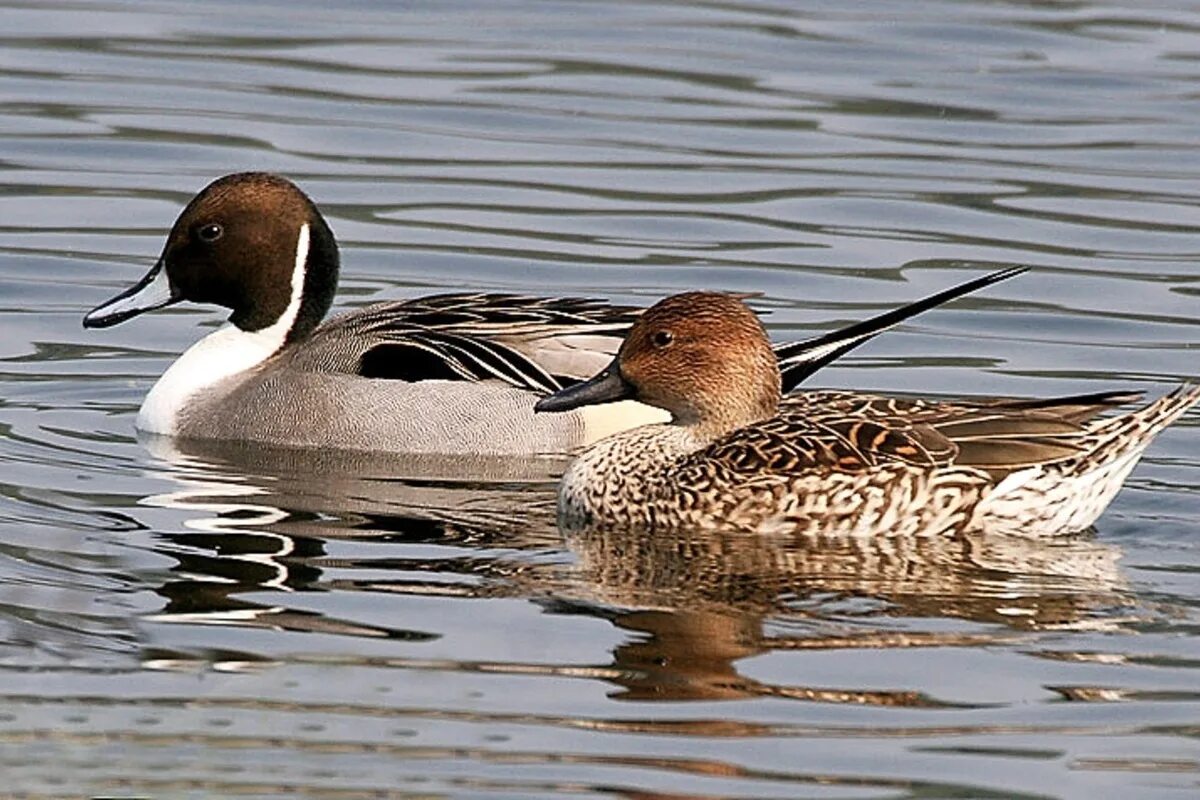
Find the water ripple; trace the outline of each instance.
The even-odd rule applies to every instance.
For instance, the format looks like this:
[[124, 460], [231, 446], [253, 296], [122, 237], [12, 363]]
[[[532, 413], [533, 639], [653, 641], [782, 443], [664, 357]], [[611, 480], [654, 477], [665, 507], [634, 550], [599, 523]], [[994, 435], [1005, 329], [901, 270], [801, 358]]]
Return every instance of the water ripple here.
[[527, 797], [1159, 796], [1194, 789], [1200, 628], [1199, 427], [1191, 418], [1162, 436], [1094, 535], [1041, 544], [982, 536], [947, 542], [749, 541], [730, 536], [561, 539], [553, 524], [553, 464], [382, 460], [137, 442], [131, 417], [155, 375], [218, 319], [211, 311], [179, 308], [101, 333], [80, 330], [80, 315], [145, 273], [181, 205], [214, 176], [241, 169], [279, 170], [300, 181], [326, 212], [343, 246], [342, 307], [436, 291], [477, 288], [599, 295], [640, 303], [696, 286], [752, 292], [777, 337], [819, 333], [1004, 264], [1031, 264], [1032, 273], [910, 323], [819, 376], [819, 383], [905, 393], [1030, 395], [1164, 386], [1196, 377], [1199, 15], [1191, 3], [803, 2], [413, 2], [96, 2], [0, 3], [0, 663], [0, 769], [24, 795]]

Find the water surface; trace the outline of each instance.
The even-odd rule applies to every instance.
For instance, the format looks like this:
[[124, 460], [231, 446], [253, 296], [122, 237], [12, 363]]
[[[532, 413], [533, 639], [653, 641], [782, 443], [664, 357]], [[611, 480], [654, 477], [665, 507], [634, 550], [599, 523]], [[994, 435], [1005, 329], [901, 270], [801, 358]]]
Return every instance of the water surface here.
[[776, 337], [812, 335], [1011, 262], [1034, 265], [1033, 273], [914, 321], [819, 375], [814, 384], [908, 393], [1038, 395], [1139, 387], [1154, 395], [1197, 373], [1200, 234], [1200, 13], [1192, 3], [790, 2], [623, 3], [257, 2], [0, 2], [0, 766], [8, 789], [37, 797], [129, 796], [830, 798], [873, 797], [1193, 797], [1200, 788], [1200, 435], [1195, 414], [1162, 436], [1092, 535], [1062, 540], [802, 541], [731, 536], [561, 537], [552, 521], [553, 464], [360, 458], [137, 442], [132, 419], [143, 394], [178, 352], [221, 320], [213, 310], [180, 307], [105, 331], [82, 331], [80, 315], [144, 273], [183, 202], [215, 176], [242, 169], [278, 170], [301, 183], [324, 209], [343, 245], [342, 307], [459, 288], [593, 295], [642, 304], [687, 287], [756, 292]]

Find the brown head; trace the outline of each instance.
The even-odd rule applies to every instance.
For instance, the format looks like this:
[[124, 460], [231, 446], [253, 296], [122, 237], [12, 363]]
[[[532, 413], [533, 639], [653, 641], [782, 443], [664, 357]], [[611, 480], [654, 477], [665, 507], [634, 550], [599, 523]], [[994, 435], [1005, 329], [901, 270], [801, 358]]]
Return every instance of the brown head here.
[[202, 190], [181, 213], [170, 232], [159, 261], [138, 284], [92, 311], [84, 319], [85, 327], [108, 327], [144, 312], [185, 300], [219, 305], [231, 309], [230, 321], [244, 331], [258, 331], [284, 321], [288, 326], [288, 341], [299, 339], [315, 328], [330, 306], [336, 287], [339, 254], [331, 230], [311, 200], [289, 180], [265, 173], [240, 173], [222, 177]]
[[537, 406], [538, 411], [561, 411], [591, 404], [631, 398], [670, 411], [677, 424], [697, 426], [714, 435], [774, 416], [780, 399], [780, 377], [777, 360], [760, 320], [742, 301], [732, 295], [710, 292], [689, 292], [664, 299], [646, 311], [631, 329], [612, 364], [596, 377], [543, 399]]

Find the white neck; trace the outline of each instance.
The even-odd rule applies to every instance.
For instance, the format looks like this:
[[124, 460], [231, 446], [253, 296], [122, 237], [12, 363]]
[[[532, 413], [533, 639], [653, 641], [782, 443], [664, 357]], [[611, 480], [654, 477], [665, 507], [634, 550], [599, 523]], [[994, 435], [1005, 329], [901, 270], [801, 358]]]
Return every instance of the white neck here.
[[258, 331], [244, 331], [231, 324], [227, 324], [200, 340], [182, 354], [158, 380], [143, 402], [136, 421], [137, 428], [147, 432], [166, 435], [177, 434], [181, 410], [193, 395], [223, 380], [252, 369], [279, 351], [283, 346], [297, 318], [303, 295], [309, 246], [309, 224], [301, 225], [298, 237], [294, 267], [291, 279], [291, 293], [289, 303], [278, 319], [271, 325]]
[[614, 402], [585, 406], [579, 410], [584, 422], [584, 444], [589, 445], [616, 433], [649, 424], [666, 423], [671, 420], [670, 412], [632, 400], [624, 400]]

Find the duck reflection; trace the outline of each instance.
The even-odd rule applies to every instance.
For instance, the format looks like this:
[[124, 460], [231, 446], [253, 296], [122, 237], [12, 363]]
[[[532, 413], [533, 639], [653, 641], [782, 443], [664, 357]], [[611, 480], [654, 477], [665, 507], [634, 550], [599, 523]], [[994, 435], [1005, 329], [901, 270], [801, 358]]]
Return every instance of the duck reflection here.
[[[167, 602], [152, 620], [349, 636], [345, 649], [364, 639], [426, 640], [439, 637], [437, 623], [423, 616], [420, 627], [392, 627], [311, 610], [320, 602], [289, 600], [303, 593], [366, 593], [429, 598], [524, 598], [554, 613], [599, 616], [629, 634], [607, 663], [573, 672], [586, 679], [603, 678], [617, 685], [616, 698], [642, 700], [724, 699], [771, 696], [813, 701], [878, 705], [941, 706], [945, 702], [913, 691], [768, 684], [740, 674], [738, 665], [750, 657], [776, 651], [987, 645], [1045, 629], [1116, 626], [1112, 609], [1129, 603], [1114, 547], [1083, 537], [1043, 540], [1001, 536], [832, 538], [705, 532], [645, 533], [602, 530], [562, 538], [554, 524], [555, 477], [562, 462], [535, 459], [401, 458], [366, 454], [272, 450], [255, 446], [153, 444], [181, 488], [146, 499], [145, 504], [188, 510], [183, 532], [161, 534], [177, 565], [158, 591]], [[468, 668], [561, 675], [562, 665], [472, 662]], [[388, 655], [388, 663], [401, 668], [419, 664]], [[922, 630], [921, 619], [938, 620], [933, 630]], [[946, 619], [961, 619], [971, 624], [947, 626]]]
[[521, 538], [531, 522], [542, 518], [539, 546], [560, 545], [553, 527], [553, 480], [561, 466], [548, 459], [498, 459], [483, 457], [431, 457], [407, 458], [367, 453], [264, 448], [232, 442], [186, 442], [150, 437], [142, 441], [153, 454], [169, 464], [171, 478], [182, 488], [143, 499], [143, 505], [188, 510], [183, 532], [162, 532], [163, 552], [175, 559], [174, 576], [156, 590], [167, 601], [164, 608], [147, 618], [155, 622], [219, 625], [410, 640], [438, 638], [435, 632], [370, 625], [277, 604], [257, 603], [243, 596], [265, 592], [288, 593], [339, 590], [376, 590], [436, 593], [445, 582], [329, 579], [330, 570], [394, 571], [421, 574], [454, 566], [426, 559], [343, 558], [329, 555], [329, 543], [342, 540], [373, 540], [414, 544], [482, 543]]
[[[678, 532], [650, 537], [636, 532], [594, 531], [567, 540], [577, 557], [576, 602], [604, 608], [617, 626], [641, 634], [615, 650], [616, 680], [623, 689], [614, 696], [630, 699], [718, 699], [765, 696], [857, 704], [923, 706], [946, 704], [916, 692], [866, 691], [767, 685], [739, 675], [735, 662], [772, 651], [984, 645], [1015, 637], [1020, 631], [1070, 627], [1103, 627], [1117, 623], [1102, 614], [1126, 603], [1118, 549], [1086, 538], [1039, 541], [1023, 537], [901, 537], [874, 539], [782, 537], [712, 532]], [[926, 632], [914, 629], [916, 618], [956, 618], [992, 625], [986, 631]]]

